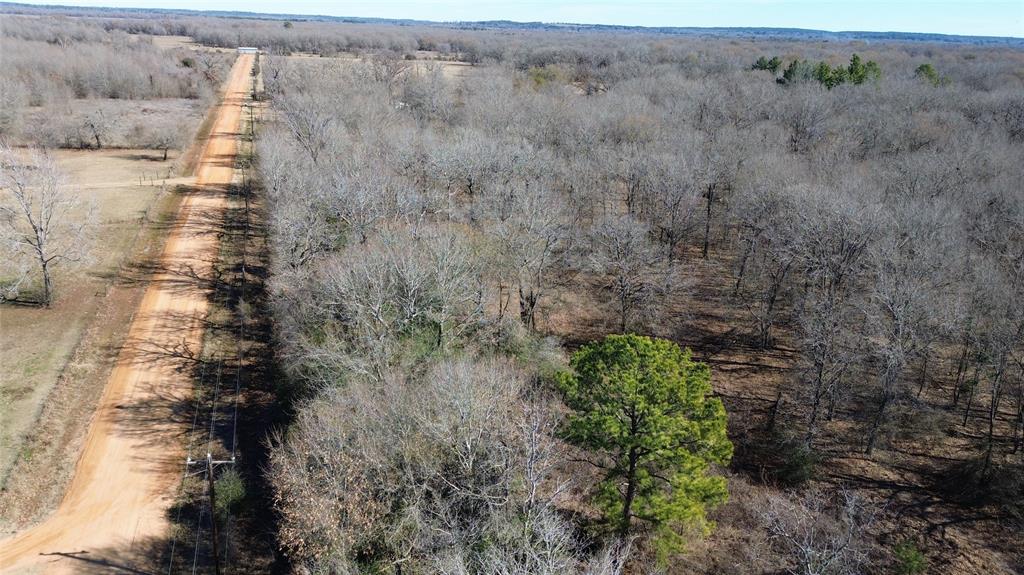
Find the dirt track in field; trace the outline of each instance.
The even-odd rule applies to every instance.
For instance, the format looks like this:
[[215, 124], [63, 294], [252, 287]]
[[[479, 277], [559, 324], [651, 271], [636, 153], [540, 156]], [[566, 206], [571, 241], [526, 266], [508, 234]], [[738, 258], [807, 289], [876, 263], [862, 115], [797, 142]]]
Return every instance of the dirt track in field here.
[[217, 228], [207, 222], [218, 219], [226, 204], [226, 186], [232, 182], [242, 106], [247, 93], [254, 56], [241, 54], [231, 70], [211, 135], [204, 149], [196, 174], [196, 190], [184, 200], [175, 226], [169, 233], [159, 272], [153, 278], [129, 328], [128, 339], [117, 360], [87, 434], [70, 486], [57, 510], [48, 519], [0, 543], [0, 568], [6, 573], [122, 572], [118, 567], [153, 555], [149, 544], [166, 536], [169, 525], [166, 515], [183, 468], [182, 426], [173, 412], [190, 403], [194, 358], [200, 354], [208, 293], [207, 287], [218, 248]]

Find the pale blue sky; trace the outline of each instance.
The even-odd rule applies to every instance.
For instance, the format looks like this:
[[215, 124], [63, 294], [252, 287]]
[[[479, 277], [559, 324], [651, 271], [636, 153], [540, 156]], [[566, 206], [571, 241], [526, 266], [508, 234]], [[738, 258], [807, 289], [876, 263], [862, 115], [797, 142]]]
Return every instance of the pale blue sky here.
[[621, 0], [538, 0], [516, 1], [474, 0], [369, 0], [353, 1], [291, 0], [284, 2], [256, 0], [51, 0], [40, 2], [28, 0], [32, 3], [49, 3], [82, 6], [98, 6], [197, 9], [397, 18], [443, 21], [460, 20], [499, 20], [589, 23], [658, 26], [792, 27], [831, 30], [930, 32], [956, 34], [1024, 37], [1024, 0], [963, 0], [958, 2], [934, 0], [643, 0], [632, 2]]

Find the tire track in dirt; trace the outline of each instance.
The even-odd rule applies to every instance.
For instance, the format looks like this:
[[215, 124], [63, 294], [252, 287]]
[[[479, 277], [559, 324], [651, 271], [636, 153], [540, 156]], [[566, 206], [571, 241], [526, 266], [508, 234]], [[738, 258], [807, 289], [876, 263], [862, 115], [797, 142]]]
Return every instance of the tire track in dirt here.
[[218, 225], [213, 225], [226, 206], [226, 189], [233, 176], [242, 106], [249, 88], [249, 73], [254, 63], [253, 55], [240, 55], [231, 70], [213, 128], [196, 171], [196, 189], [184, 200], [175, 227], [170, 231], [161, 260], [160, 272], [154, 275], [130, 326], [128, 338], [107, 383], [89, 429], [72, 480], [58, 509], [43, 522], [0, 543], [0, 566], [4, 573], [71, 573], [104, 569], [114, 571], [153, 552], [146, 544], [166, 536], [169, 525], [166, 515], [183, 465], [182, 428], [174, 414], [190, 404], [194, 358], [201, 349], [209, 280], [218, 250]]

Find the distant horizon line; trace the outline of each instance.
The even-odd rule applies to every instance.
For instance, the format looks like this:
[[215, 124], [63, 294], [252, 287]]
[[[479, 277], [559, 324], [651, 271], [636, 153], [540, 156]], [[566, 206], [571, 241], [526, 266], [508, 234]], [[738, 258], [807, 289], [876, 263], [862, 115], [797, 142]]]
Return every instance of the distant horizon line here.
[[310, 13], [259, 12], [255, 11], [181, 8], [125, 7], [103, 6], [78, 6], [62, 4], [14, 2], [0, 0], [0, 9], [7, 7], [17, 7], [41, 9], [88, 10], [118, 12], [150, 12], [186, 15], [204, 15], [273, 20], [344, 21], [350, 23], [407, 23], [439, 26], [454, 25], [493, 25], [506, 23], [523, 26], [576, 27], [630, 30], [649, 30], [653, 32], [674, 30], [687, 31], [734, 31], [802, 32], [837, 35], [892, 35], [976, 39], [1008, 40], [1024, 42], [1024, 36], [1007, 36], [890, 30], [831, 30], [823, 28], [807, 28], [795, 26], [653, 26], [634, 24], [619, 24], [530, 20], [495, 19], [487, 20], [428, 20], [413, 18], [399, 18], [379, 16], [347, 16]]

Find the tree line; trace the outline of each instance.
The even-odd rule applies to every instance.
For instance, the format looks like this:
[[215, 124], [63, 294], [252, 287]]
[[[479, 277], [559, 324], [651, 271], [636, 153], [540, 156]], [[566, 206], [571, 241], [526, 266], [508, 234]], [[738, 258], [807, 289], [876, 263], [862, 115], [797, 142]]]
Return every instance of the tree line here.
[[[814, 80], [828, 89], [847, 83], [858, 85], [868, 82], [876, 82], [881, 79], [882, 72], [880, 66], [875, 62], [871, 60], [863, 62], [858, 54], [852, 54], [849, 66], [832, 66], [823, 60], [814, 65], [806, 60], [792, 60], [783, 72], [782, 76], [776, 79], [779, 84], [789, 84]], [[758, 58], [752, 66], [752, 70], [762, 70], [769, 71], [775, 74], [781, 69], [782, 61], [778, 56], [767, 58], [763, 56]], [[929, 64], [923, 64], [915, 70], [915, 75], [920, 75], [921, 71], [931, 69]]]

